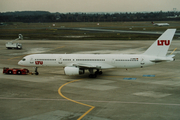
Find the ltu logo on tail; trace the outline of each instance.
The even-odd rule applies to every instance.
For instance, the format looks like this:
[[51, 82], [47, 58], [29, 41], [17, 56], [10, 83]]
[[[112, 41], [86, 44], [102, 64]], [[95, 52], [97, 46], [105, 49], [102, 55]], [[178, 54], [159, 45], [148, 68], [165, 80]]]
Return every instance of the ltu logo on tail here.
[[170, 45], [170, 40], [158, 40], [157, 43], [158, 46], [161, 46], [166, 45], [166, 46]]

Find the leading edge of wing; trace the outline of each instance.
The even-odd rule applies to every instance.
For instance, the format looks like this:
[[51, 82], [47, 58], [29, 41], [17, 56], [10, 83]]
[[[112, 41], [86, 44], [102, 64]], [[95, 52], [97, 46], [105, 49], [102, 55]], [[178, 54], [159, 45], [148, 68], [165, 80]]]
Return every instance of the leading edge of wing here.
[[105, 63], [101, 64], [103, 63], [99, 64], [89, 63], [88, 64], [80, 63], [74, 63], [70, 65], [73, 66], [86, 69], [103, 69], [114, 68], [114, 66], [107, 64], [103, 64]]

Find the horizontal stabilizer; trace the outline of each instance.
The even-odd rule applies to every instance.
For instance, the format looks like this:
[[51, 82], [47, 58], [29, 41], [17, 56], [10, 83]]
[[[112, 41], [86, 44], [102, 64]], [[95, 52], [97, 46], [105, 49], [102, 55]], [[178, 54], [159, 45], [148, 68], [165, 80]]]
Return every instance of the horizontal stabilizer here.
[[171, 58], [175, 56], [176, 55], [168, 55], [165, 57]]
[[159, 62], [163, 62], [170, 61], [174, 61], [176, 59], [172, 58], [176, 55], [168, 55], [168, 56], [161, 58], [159, 58], [152, 60], [149, 61], [157, 63]]

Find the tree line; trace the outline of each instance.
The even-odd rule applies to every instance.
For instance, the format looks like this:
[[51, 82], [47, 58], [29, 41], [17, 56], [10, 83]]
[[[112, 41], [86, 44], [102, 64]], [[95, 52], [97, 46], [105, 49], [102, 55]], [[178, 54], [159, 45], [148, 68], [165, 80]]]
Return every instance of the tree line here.
[[161, 11], [157, 12], [133, 12], [135, 13], [129, 12], [103, 13], [61, 13], [55, 12], [57, 13], [51, 13], [47, 11], [18, 11], [14, 12], [10, 12], [0, 13], [0, 22], [110, 22], [137, 21], [167, 21], [172, 20], [176, 21], [180, 20], [180, 12], [176, 11], [177, 12], [172, 11], [164, 12]]

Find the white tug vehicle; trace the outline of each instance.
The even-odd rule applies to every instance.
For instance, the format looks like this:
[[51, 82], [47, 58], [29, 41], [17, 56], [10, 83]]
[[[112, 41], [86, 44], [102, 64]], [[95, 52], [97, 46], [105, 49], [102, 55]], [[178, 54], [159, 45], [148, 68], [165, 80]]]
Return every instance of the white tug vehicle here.
[[23, 38], [22, 34], [17, 35], [20, 37], [12, 41], [6, 43], [6, 48], [9, 49], [22, 49], [22, 44], [18, 43], [12, 43], [15, 41], [19, 40], [23, 40]]

